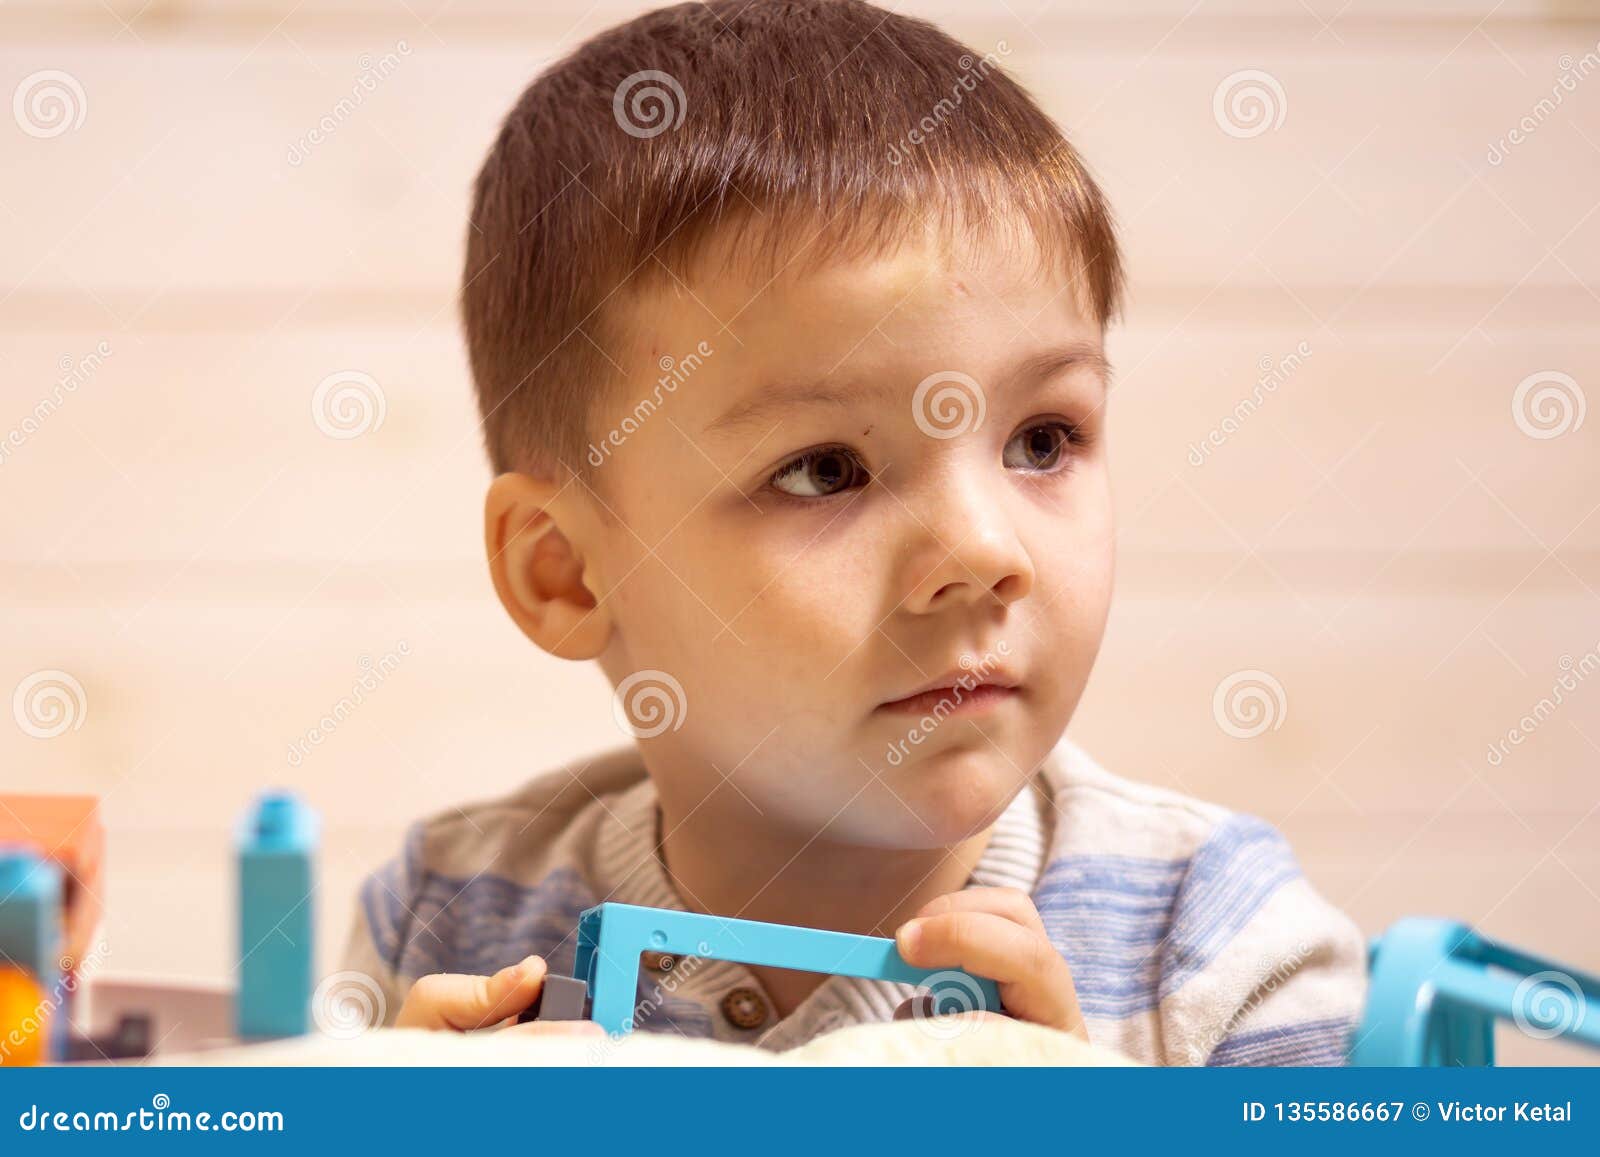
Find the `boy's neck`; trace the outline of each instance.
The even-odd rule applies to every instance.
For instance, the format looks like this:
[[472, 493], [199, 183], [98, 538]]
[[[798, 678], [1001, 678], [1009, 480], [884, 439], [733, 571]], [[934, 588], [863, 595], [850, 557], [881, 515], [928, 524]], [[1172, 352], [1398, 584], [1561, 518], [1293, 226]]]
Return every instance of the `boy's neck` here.
[[[726, 916], [887, 937], [935, 897], [963, 889], [992, 837], [993, 825], [953, 847], [905, 850], [859, 846], [764, 829], [744, 815], [731, 817], [713, 814], [710, 805], [680, 817], [664, 797], [659, 817], [661, 853], [670, 879], [688, 909]], [[826, 977], [784, 970], [752, 968], [778, 1005], [779, 1016], [786, 1014]]]

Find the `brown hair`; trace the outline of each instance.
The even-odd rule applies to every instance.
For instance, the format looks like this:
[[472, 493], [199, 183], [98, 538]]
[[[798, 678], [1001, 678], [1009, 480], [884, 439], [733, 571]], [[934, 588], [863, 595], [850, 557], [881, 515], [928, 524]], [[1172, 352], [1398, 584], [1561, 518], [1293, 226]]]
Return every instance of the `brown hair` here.
[[476, 181], [461, 294], [462, 318], [491, 462], [496, 471], [566, 468], [582, 473], [591, 407], [618, 375], [610, 354], [621, 331], [620, 303], [669, 276], [684, 277], [714, 231], [738, 230], [742, 257], [783, 264], [803, 236], [807, 260], [881, 251], [927, 224], [982, 232], [1020, 222], [1036, 239], [1038, 254], [1069, 272], [1084, 307], [1104, 326], [1119, 310], [1122, 272], [1110, 211], [1076, 152], [1024, 90], [999, 69], [994, 51], [981, 59], [933, 25], [853, 0], [713, 0], [656, 10], [592, 38], [535, 79], [509, 113]]

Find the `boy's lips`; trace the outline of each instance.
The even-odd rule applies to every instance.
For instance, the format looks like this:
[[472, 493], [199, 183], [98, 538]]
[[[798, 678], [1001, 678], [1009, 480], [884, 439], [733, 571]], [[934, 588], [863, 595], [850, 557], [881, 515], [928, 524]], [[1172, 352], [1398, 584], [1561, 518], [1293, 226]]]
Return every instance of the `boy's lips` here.
[[1020, 683], [1006, 671], [990, 670], [979, 676], [966, 669], [958, 669], [926, 683], [904, 696], [880, 704], [876, 711], [888, 713], [921, 715], [933, 713], [943, 704], [942, 714], [947, 716], [976, 714], [986, 712], [1021, 694]]
[[944, 687], [880, 705], [877, 711], [893, 714], [924, 715], [937, 714], [947, 717], [976, 715], [989, 711], [1006, 701], [1021, 694], [1019, 688], [983, 683], [970, 688]]

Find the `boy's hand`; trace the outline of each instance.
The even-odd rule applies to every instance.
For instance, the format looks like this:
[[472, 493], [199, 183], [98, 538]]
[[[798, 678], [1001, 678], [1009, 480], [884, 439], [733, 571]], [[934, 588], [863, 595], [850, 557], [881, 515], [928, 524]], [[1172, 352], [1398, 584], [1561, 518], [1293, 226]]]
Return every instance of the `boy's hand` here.
[[[533, 955], [490, 976], [439, 973], [420, 978], [411, 987], [398, 1014], [394, 1027], [465, 1031], [505, 1025], [530, 1006], [540, 993], [548, 967], [541, 957]], [[590, 1020], [574, 1021], [540, 1021], [511, 1027], [508, 1031], [533, 1035], [592, 1032], [603, 1033], [601, 1027]]]
[[1088, 1041], [1069, 966], [1048, 938], [1042, 920], [1029, 896], [1013, 888], [975, 887], [935, 898], [896, 931], [896, 945], [904, 959], [915, 967], [935, 969], [958, 967], [996, 981], [1007, 1013], [1019, 1019], [1072, 1033]]

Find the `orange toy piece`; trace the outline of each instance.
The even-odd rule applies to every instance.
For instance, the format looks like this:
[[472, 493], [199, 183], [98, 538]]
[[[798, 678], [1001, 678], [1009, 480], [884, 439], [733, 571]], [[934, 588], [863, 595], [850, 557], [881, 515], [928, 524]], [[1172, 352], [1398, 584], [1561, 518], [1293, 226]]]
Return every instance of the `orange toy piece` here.
[[44, 1059], [49, 1038], [49, 1006], [44, 992], [25, 970], [14, 966], [0, 966], [0, 1066], [35, 1066]]
[[98, 799], [92, 796], [0, 794], [0, 844], [21, 844], [60, 866], [63, 873], [63, 898], [62, 953], [75, 964], [87, 954], [102, 914], [105, 833], [99, 815]]

